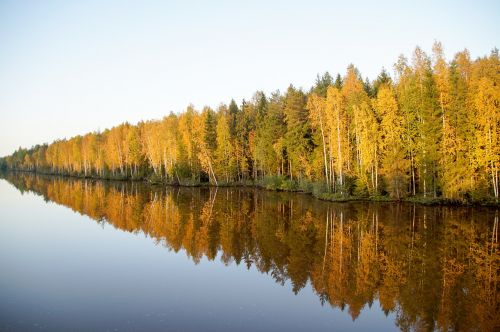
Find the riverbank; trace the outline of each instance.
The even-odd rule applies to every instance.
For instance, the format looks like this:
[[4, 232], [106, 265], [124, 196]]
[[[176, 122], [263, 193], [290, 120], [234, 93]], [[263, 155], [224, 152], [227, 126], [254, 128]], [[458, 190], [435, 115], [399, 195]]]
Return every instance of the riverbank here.
[[340, 203], [345, 202], [389, 202], [398, 203], [402, 202], [411, 203], [428, 206], [478, 206], [495, 207], [500, 208], [500, 202], [496, 202], [493, 198], [486, 198], [479, 200], [468, 199], [460, 200], [452, 199], [441, 197], [425, 197], [421, 194], [413, 196], [409, 196], [398, 199], [393, 198], [388, 195], [356, 195], [349, 192], [345, 193], [334, 192], [328, 191], [324, 183], [308, 181], [297, 181], [282, 177], [275, 176], [267, 177], [257, 181], [249, 180], [243, 181], [227, 182], [219, 181], [217, 186], [208, 182], [201, 182], [194, 179], [181, 179], [174, 181], [166, 181], [162, 179], [151, 177], [124, 177], [118, 175], [114, 176], [110, 174], [104, 177], [93, 176], [87, 176], [75, 174], [56, 174], [48, 172], [42, 172], [30, 170], [7, 170], [0, 173], [9, 172], [29, 173], [34, 175], [62, 177], [81, 179], [88, 179], [96, 181], [112, 181], [139, 182], [154, 186], [204, 187], [250, 187], [273, 191], [292, 192], [311, 195], [320, 200]]

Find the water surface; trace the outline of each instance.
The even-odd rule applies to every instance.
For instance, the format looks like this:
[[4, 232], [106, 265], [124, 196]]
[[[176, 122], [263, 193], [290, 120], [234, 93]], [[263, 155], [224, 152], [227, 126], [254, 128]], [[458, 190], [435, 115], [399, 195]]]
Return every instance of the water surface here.
[[328, 331], [455, 330], [492, 331], [500, 328], [499, 292], [498, 211], [490, 208], [469, 208], [431, 207], [389, 203], [338, 203], [324, 202], [303, 194], [281, 193], [245, 188], [195, 188], [153, 187], [138, 183], [108, 182], [8, 173], [0, 184], [0, 331], [60, 330], [133, 331], [139, 330], [268, 331]]

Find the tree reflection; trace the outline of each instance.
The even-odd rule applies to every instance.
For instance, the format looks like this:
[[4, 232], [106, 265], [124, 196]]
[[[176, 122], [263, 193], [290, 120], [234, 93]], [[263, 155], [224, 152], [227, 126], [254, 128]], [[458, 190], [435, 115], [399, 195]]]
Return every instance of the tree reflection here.
[[142, 232], [170, 250], [183, 251], [197, 264], [204, 256], [210, 260], [219, 259], [226, 264], [243, 264], [248, 268], [255, 266], [260, 272], [268, 274], [279, 284], [290, 282], [295, 293], [310, 283], [322, 303], [348, 311], [354, 320], [358, 317], [362, 309], [378, 300], [384, 312], [396, 314], [396, 323], [401, 330], [469, 330], [494, 331], [500, 328], [499, 296], [500, 258], [498, 247], [499, 210], [480, 208], [423, 207], [406, 204], [361, 203], [337, 204], [320, 201], [304, 195], [261, 191], [256, 189], [151, 187], [136, 183], [114, 183], [8, 173], [5, 178], [23, 192], [27, 190], [41, 195], [47, 200], [66, 206], [101, 223], [108, 223], [121, 230], [129, 232]]

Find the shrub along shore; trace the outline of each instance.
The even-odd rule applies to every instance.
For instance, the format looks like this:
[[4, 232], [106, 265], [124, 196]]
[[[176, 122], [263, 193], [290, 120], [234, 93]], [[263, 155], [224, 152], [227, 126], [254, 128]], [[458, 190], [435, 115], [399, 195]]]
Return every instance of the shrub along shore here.
[[440, 197], [425, 197], [421, 195], [402, 198], [398, 199], [385, 195], [363, 196], [350, 193], [340, 194], [328, 190], [324, 183], [318, 182], [304, 181], [298, 182], [279, 176], [272, 176], [256, 181], [225, 182], [221, 182], [216, 186], [209, 182], [201, 182], [190, 179], [186, 179], [179, 181], [166, 181], [154, 177], [142, 178], [134, 178], [110, 175], [105, 177], [89, 176], [85, 176], [81, 174], [55, 174], [48, 172], [41, 172], [25, 170], [10, 170], [0, 169], [0, 176], [10, 173], [27, 173], [35, 176], [54, 177], [72, 178], [81, 180], [102, 181], [136, 182], [152, 186], [207, 187], [205, 188], [228, 187], [255, 188], [272, 191], [292, 192], [300, 194], [308, 194], [318, 199], [333, 202], [390, 202], [399, 203], [404, 202], [432, 206], [444, 205], [447, 206], [477, 206], [500, 207], [500, 203], [491, 198], [480, 200], [468, 199], [457, 200]]

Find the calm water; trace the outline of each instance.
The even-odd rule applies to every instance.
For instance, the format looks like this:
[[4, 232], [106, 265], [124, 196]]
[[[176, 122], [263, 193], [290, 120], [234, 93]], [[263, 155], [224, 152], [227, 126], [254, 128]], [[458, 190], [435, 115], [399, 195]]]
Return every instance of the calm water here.
[[498, 230], [499, 213], [496, 209], [427, 207], [404, 204], [330, 203], [317, 200], [307, 195], [269, 192], [251, 189], [219, 188], [154, 188], [140, 184], [102, 182], [8, 174], [0, 183], [0, 331], [59, 330], [89, 330], [236, 331], [320, 331], [463, 330], [494, 331], [500, 328], [500, 301]]

